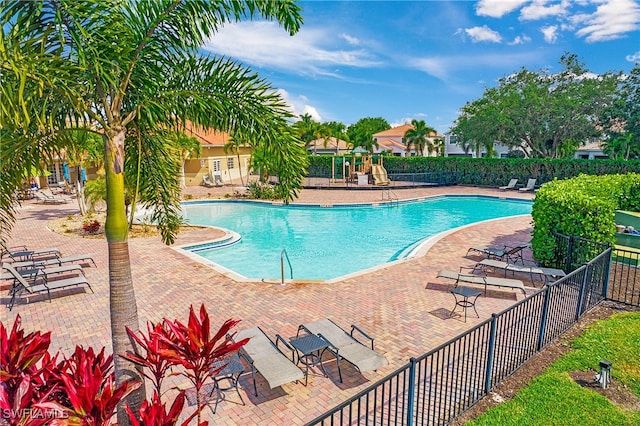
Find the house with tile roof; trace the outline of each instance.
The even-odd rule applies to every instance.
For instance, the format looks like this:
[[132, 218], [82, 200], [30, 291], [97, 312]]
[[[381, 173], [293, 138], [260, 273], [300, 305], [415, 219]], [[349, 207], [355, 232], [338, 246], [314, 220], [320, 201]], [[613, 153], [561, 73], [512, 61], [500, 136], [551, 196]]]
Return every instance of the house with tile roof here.
[[[408, 156], [418, 156], [413, 145], [408, 152], [403, 141], [406, 133], [408, 130], [413, 129], [413, 125], [407, 123], [399, 126], [376, 133], [372, 135], [373, 139], [377, 142], [378, 146], [374, 148], [374, 154], [379, 154], [383, 152], [388, 152], [395, 156], [399, 156], [403, 157]], [[443, 136], [433, 131], [427, 138], [433, 142], [437, 138], [444, 138]], [[430, 154], [425, 151], [424, 156], [435, 156], [437, 155], [434, 151]]]
[[332, 137], [327, 139], [317, 139], [308, 143], [306, 148], [310, 155], [342, 155], [350, 153], [352, 147], [344, 140]]
[[246, 180], [249, 174], [251, 154], [252, 150], [250, 146], [240, 146], [237, 151], [232, 148], [224, 152], [224, 147], [231, 139], [229, 134], [217, 130], [200, 128], [188, 124], [184, 132], [189, 136], [194, 137], [201, 143], [201, 155], [197, 158], [187, 158], [184, 162], [184, 185], [189, 186], [202, 185], [205, 174], [209, 176], [213, 182], [217, 177], [225, 184], [229, 184], [232, 180], [238, 182], [241, 177]]

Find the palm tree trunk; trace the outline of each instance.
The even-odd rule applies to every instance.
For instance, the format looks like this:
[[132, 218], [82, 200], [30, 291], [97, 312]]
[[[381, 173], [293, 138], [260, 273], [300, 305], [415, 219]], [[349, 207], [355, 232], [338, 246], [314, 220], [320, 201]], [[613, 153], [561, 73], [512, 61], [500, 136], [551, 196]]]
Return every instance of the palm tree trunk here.
[[134, 364], [118, 356], [134, 349], [132, 343], [128, 337], [125, 326], [137, 332], [139, 329], [137, 308], [131, 272], [131, 267], [128, 246], [128, 223], [126, 215], [124, 193], [124, 144], [125, 132], [123, 128], [119, 131], [105, 136], [105, 161], [107, 196], [107, 214], [105, 226], [105, 233], [108, 245], [109, 268], [110, 308], [111, 329], [116, 381], [118, 385], [126, 381], [133, 380], [142, 382], [142, 386], [128, 396], [118, 407], [118, 425], [125, 425], [130, 424], [124, 408], [125, 403], [136, 413], [145, 398], [145, 390], [143, 376]]

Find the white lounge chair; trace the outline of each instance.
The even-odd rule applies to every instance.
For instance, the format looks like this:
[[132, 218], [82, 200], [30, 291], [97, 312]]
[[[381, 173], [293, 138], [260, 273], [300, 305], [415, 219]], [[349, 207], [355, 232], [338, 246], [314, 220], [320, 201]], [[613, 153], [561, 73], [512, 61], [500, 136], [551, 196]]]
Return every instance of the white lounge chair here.
[[518, 179], [511, 179], [508, 185], [499, 187], [500, 190], [504, 190], [517, 189], [517, 187]]
[[[275, 343], [269, 338], [260, 327], [254, 327], [238, 332], [235, 337], [235, 340], [242, 340], [249, 337], [249, 342], [242, 347], [239, 352], [251, 367], [255, 396], [258, 396], [255, 377], [255, 373], [258, 372], [264, 377], [271, 389], [293, 381], [301, 380], [304, 376], [303, 371], [293, 363], [293, 349], [277, 334]], [[292, 352], [291, 359], [284, 354], [278, 346], [281, 342]]]
[[41, 293], [46, 293], [49, 300], [51, 303], [51, 290], [56, 290], [85, 285], [93, 292], [92, 288], [84, 276], [79, 276], [57, 280], [49, 280], [47, 276], [43, 274], [41, 279], [37, 278], [40, 274], [37, 273], [33, 280], [27, 280], [10, 264], [3, 264], [3, 268], [13, 276], [14, 284], [10, 291], [11, 297], [8, 306], [10, 311], [15, 303], [17, 298], [26, 293], [27, 297]]
[[437, 275], [438, 278], [443, 278], [455, 280], [455, 287], [457, 287], [459, 283], [475, 284], [484, 286], [485, 294], [486, 295], [487, 286], [492, 286], [508, 288], [519, 290], [526, 296], [526, 292], [522, 281], [514, 279], [500, 278], [475, 275], [476, 274], [468, 274], [447, 270], [440, 270]]
[[549, 277], [558, 279], [566, 275], [566, 274], [563, 270], [554, 268], [549, 268], [537, 266], [528, 266], [515, 264], [493, 259], [486, 259], [476, 264], [475, 269], [479, 268], [486, 272], [489, 268], [504, 270], [505, 278], [508, 270], [513, 273], [517, 272], [530, 274], [532, 283], [533, 283], [533, 275], [537, 273], [547, 284]]
[[[340, 381], [342, 383], [342, 378], [340, 366], [341, 359], [344, 359], [356, 367], [361, 373], [377, 369], [388, 364], [387, 359], [379, 353], [375, 352], [374, 347], [373, 338], [368, 335], [355, 325], [351, 325], [351, 333], [348, 333], [328, 318], [312, 322], [306, 323], [299, 326], [298, 333], [304, 332], [317, 335], [329, 343], [328, 350], [336, 357]], [[355, 330], [370, 342], [371, 348], [358, 340], [354, 336]]]
[[526, 186], [522, 188], [519, 188], [519, 191], [523, 192], [530, 191], [534, 191], [536, 182], [536, 179], [529, 179]]

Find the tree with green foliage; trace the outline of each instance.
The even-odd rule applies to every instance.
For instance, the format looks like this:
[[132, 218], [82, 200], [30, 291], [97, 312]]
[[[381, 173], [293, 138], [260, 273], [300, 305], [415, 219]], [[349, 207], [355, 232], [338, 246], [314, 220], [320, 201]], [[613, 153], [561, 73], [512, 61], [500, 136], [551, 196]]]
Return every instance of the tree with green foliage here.
[[427, 126], [424, 120], [413, 119], [411, 122], [412, 128], [407, 130], [404, 136], [403, 140], [406, 147], [406, 151], [409, 152], [412, 146], [413, 146], [417, 154], [424, 157], [424, 153], [425, 147], [429, 155], [435, 149], [432, 141], [430, 138], [431, 134], [437, 133], [436, 130], [431, 127]]
[[[138, 319], [129, 254], [127, 217], [125, 211], [125, 180], [135, 180], [139, 175], [139, 200], [153, 207], [153, 219], [158, 225], [164, 242], [172, 243], [181, 222], [179, 199], [179, 166], [173, 157], [167, 135], [185, 128], [187, 123], [245, 136], [251, 133], [251, 140], [259, 140], [262, 152], [269, 156], [278, 173], [280, 194], [286, 201], [295, 196], [307, 165], [303, 146], [288, 129], [287, 119], [290, 115], [283, 100], [270, 85], [248, 69], [228, 58], [203, 56], [198, 52], [207, 37], [211, 37], [226, 23], [259, 16], [276, 21], [292, 35], [298, 31], [302, 22], [299, 6], [293, 1], [222, 0], [213, 2], [140, 0], [99, 2], [71, 0], [5, 1], [0, 4], [1, 31], [0, 66], [2, 72], [0, 126], [2, 145], [0, 179], [0, 222], [3, 240], [15, 217], [15, 188], [26, 165], [38, 167], [65, 148], [65, 142], [58, 136], [69, 128], [100, 134], [103, 139], [107, 198], [106, 236], [108, 248], [111, 325], [113, 354], [121, 354], [132, 349], [125, 327], [138, 330]], [[118, 356], [114, 358], [117, 383], [143, 379], [135, 365]], [[136, 410], [144, 397], [144, 388], [128, 397], [127, 403]], [[118, 423], [127, 424], [127, 415], [119, 408]]]
[[640, 64], [636, 64], [629, 74], [621, 77], [619, 88], [618, 92], [619, 96], [615, 103], [607, 110], [604, 121], [608, 123], [608, 133], [605, 142], [604, 152], [611, 158], [618, 159], [640, 158]]
[[349, 140], [353, 147], [362, 147], [366, 149], [370, 152], [373, 152], [373, 148], [377, 146], [377, 142], [373, 138], [373, 134], [390, 129], [390, 125], [384, 118], [378, 117], [374, 118], [368, 117], [359, 120], [347, 128], [347, 135]]
[[544, 69], [536, 72], [525, 69], [500, 79], [498, 86], [486, 89], [482, 97], [465, 105], [452, 130], [462, 144], [488, 147], [495, 143], [500, 143], [510, 148], [519, 149], [529, 157], [554, 158], [570, 157], [580, 145], [602, 137], [606, 128], [601, 118], [607, 106], [613, 104], [620, 75], [610, 72], [600, 75], [591, 74], [575, 55], [566, 53], [560, 60], [563, 69], [558, 73], [553, 74]]

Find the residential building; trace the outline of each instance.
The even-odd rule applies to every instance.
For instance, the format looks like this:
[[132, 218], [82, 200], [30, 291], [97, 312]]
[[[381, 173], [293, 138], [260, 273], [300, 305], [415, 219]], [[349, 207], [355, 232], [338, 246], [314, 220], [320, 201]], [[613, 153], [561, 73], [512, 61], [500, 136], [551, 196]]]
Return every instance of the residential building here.
[[[402, 157], [409, 156], [416, 156], [417, 154], [413, 145], [408, 151], [404, 142], [404, 138], [407, 131], [414, 128], [412, 124], [404, 124], [399, 126], [373, 134], [372, 136], [379, 146], [374, 147], [374, 154], [379, 154], [383, 152], [389, 152], [393, 155]], [[429, 135], [428, 139], [432, 141], [437, 138], [443, 138], [443, 135], [433, 132]], [[424, 156], [437, 156], [436, 152], [428, 153], [425, 149]]]
[[[473, 150], [465, 151], [461, 144], [458, 144], [457, 136], [448, 132], [444, 134], [445, 146], [445, 156], [450, 157], [466, 157], [477, 158], [477, 153]], [[496, 157], [506, 158], [510, 149], [502, 144], [497, 143], [493, 145], [496, 152]], [[482, 148], [480, 152], [480, 157], [482, 158], [486, 157], [487, 153], [485, 148]]]
[[306, 148], [310, 155], [340, 155], [349, 154], [352, 148], [350, 146], [346, 141], [333, 137], [326, 139], [317, 139], [308, 143]]
[[584, 145], [577, 149], [574, 155], [574, 158], [589, 159], [606, 159], [609, 157], [602, 151], [602, 141], [588, 143]]

